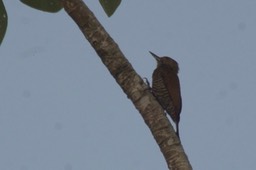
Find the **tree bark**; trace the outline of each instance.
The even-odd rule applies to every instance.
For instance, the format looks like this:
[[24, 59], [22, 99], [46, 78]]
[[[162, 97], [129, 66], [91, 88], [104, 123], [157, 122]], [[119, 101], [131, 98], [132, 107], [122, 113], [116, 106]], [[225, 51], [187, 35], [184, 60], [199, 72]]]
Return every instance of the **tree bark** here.
[[141, 78], [135, 71], [132, 66], [122, 53], [118, 46], [106, 31], [82, 0], [61, 0], [62, 3], [66, 11], [76, 23], [84, 35], [91, 45], [93, 47], [104, 64], [128, 97], [133, 103], [137, 110], [139, 111], [150, 130], [161, 150], [167, 163], [169, 169], [178, 170], [191, 170], [192, 168], [182, 146], [180, 141], [176, 135], [174, 130], [170, 122], [166, 116], [163, 109], [151, 93], [148, 87]]

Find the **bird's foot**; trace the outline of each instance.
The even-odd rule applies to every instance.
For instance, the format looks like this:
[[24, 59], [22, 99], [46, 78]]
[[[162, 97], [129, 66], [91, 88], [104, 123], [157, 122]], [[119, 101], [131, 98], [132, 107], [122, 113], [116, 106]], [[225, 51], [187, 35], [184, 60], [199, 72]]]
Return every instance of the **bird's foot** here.
[[151, 93], [152, 91], [152, 89], [148, 80], [145, 76], [143, 79], [147, 86], [147, 88]]

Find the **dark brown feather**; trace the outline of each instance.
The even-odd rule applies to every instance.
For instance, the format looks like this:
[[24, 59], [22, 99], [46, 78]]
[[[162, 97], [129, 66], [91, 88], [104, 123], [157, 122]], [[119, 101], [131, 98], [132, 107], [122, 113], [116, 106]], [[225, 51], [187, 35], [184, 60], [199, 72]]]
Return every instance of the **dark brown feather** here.
[[179, 137], [179, 127], [180, 115], [182, 107], [182, 102], [180, 90], [180, 84], [179, 80], [178, 75], [177, 76], [179, 70], [178, 63], [174, 60], [168, 57], [159, 57], [154, 54], [151, 51], [151, 53], [157, 61], [157, 67], [154, 71], [152, 77], [152, 91], [156, 98], [163, 108], [170, 116], [176, 125], [176, 132]]

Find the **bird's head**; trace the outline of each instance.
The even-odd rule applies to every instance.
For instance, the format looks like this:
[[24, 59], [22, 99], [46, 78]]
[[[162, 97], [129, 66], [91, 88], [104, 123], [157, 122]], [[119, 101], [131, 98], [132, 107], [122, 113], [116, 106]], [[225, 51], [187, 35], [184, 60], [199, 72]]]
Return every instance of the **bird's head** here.
[[166, 56], [160, 57], [153, 53], [149, 51], [152, 56], [156, 59], [157, 63], [157, 67], [162, 66], [160, 65], [165, 65], [170, 66], [177, 74], [179, 70], [179, 68], [178, 63], [173, 59], [169, 57]]

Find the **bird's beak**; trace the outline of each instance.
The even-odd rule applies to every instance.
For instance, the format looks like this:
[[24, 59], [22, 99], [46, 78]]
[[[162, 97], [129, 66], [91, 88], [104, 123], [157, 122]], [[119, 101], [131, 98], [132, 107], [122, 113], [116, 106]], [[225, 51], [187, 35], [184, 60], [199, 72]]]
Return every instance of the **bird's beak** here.
[[149, 52], [157, 61], [158, 63], [160, 61], [160, 57], [150, 51]]

